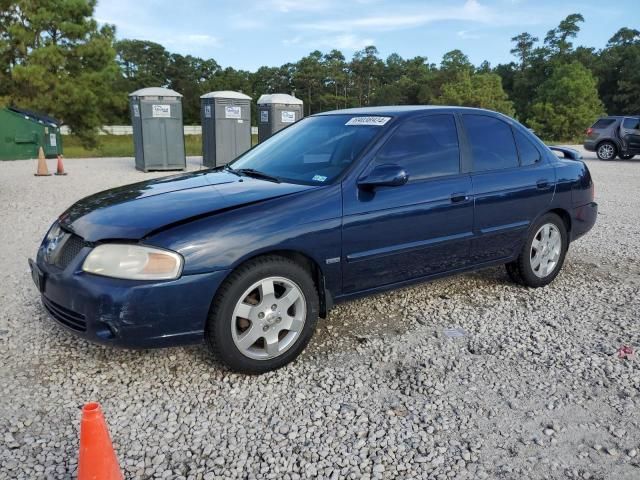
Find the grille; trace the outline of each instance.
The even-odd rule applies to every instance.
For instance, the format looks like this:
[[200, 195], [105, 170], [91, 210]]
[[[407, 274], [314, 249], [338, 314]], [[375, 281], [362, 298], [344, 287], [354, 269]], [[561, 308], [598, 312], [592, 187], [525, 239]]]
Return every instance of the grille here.
[[44, 305], [51, 315], [60, 323], [67, 327], [80, 332], [85, 332], [87, 328], [85, 316], [63, 307], [43, 296], [42, 299]]
[[66, 268], [80, 252], [85, 245], [85, 241], [80, 237], [76, 235], [71, 234], [70, 238], [63, 244], [60, 253], [56, 256], [54, 265], [62, 269]]

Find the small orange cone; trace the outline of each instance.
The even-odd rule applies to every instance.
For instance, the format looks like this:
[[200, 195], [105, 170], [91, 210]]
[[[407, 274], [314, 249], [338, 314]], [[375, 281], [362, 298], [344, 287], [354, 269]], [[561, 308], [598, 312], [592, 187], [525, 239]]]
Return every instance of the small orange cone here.
[[123, 480], [123, 475], [119, 467], [117, 457], [112, 445], [100, 404], [96, 402], [92, 402], [83, 405], [80, 432], [80, 443], [78, 465], [78, 480]]
[[48, 176], [52, 175], [49, 172], [45, 158], [44, 152], [42, 147], [39, 148], [38, 157], [38, 161], [37, 172], [33, 175], [38, 176]]
[[63, 176], [68, 174], [64, 171], [64, 169], [62, 155], [58, 155], [57, 158], [57, 170], [55, 174], [56, 175]]

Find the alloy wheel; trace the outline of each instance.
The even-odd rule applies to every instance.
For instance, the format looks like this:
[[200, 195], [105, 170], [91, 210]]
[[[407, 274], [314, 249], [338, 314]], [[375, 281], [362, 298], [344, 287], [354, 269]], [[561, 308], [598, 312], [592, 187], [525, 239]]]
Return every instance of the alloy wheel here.
[[539, 229], [534, 237], [531, 247], [530, 256], [530, 261], [531, 267], [535, 275], [540, 278], [546, 277], [553, 272], [558, 263], [562, 249], [562, 237], [557, 226], [552, 223], [546, 223]]
[[598, 148], [598, 154], [600, 158], [607, 160], [612, 159], [615, 155], [615, 150], [614, 146], [608, 143], [605, 143]]
[[305, 323], [307, 306], [304, 295], [300, 287], [292, 281], [283, 277], [268, 277], [253, 284], [241, 295], [234, 309], [231, 321], [231, 328], [233, 341], [240, 352], [247, 357], [258, 360], [266, 360], [280, 356], [295, 344], [301, 333]]

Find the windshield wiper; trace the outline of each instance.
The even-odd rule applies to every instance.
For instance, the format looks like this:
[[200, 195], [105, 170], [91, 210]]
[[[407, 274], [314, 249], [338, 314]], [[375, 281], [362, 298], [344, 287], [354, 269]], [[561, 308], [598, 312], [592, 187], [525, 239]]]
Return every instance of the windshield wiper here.
[[226, 171], [230, 172], [238, 176], [241, 176], [241, 174], [239, 173], [234, 169], [227, 165], [224, 165], [223, 170]]
[[279, 178], [262, 172], [251, 168], [241, 168], [239, 169], [231, 169], [235, 172], [251, 177], [258, 178], [277, 183], [281, 183], [281, 180]]

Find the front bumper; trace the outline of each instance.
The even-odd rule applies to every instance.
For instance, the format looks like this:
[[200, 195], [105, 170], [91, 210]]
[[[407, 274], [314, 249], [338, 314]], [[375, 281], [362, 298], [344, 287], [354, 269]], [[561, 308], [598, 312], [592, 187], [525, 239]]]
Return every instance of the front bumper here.
[[573, 209], [572, 216], [571, 241], [578, 239], [592, 229], [596, 221], [598, 213], [598, 206], [596, 202], [591, 202], [587, 204]]
[[122, 280], [88, 274], [82, 271], [80, 267], [88, 251], [79, 256], [63, 270], [44, 262], [40, 251], [36, 262], [30, 261], [32, 276], [41, 294], [44, 306], [55, 320], [66, 329], [81, 337], [97, 343], [130, 348], [146, 348], [174, 346], [201, 342], [204, 338], [204, 331], [212, 299], [227, 272], [222, 271], [193, 275], [185, 275], [174, 281], [148, 282]]

